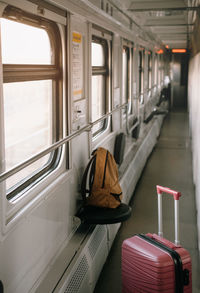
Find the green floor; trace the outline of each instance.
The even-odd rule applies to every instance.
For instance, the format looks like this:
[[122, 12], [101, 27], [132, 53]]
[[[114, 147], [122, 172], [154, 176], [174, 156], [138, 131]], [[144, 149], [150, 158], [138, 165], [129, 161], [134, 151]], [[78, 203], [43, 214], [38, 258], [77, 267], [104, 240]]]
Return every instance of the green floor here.
[[[200, 293], [200, 271], [198, 250], [196, 222], [195, 191], [192, 179], [192, 158], [188, 122], [188, 112], [179, 112], [171, 112], [165, 119], [158, 142], [149, 158], [144, 170], [135, 190], [131, 204], [132, 208], [132, 216], [127, 222], [123, 223], [115, 240], [106, 263], [98, 281], [94, 292], [97, 293], [101, 292], [118, 293], [122, 292], [121, 287], [121, 247], [123, 240], [132, 236], [137, 233], [157, 232], [157, 207], [156, 186], [157, 184], [172, 188], [181, 192], [182, 196], [180, 200], [180, 235], [181, 245], [190, 252], [192, 259], [193, 289], [193, 293]], [[164, 237], [174, 241], [174, 215], [173, 198], [169, 196], [163, 196]]]

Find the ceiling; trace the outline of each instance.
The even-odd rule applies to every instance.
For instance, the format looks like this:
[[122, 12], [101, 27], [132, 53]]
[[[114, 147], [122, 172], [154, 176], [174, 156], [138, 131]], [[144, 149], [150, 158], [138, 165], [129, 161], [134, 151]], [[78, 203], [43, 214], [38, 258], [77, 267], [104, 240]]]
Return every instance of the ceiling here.
[[194, 28], [194, 23], [198, 7], [200, 4], [200, 0], [128, 0], [125, 1], [121, 0], [121, 4], [123, 8], [136, 23], [141, 27], [147, 31], [152, 33], [156, 35], [156, 38], [160, 40], [166, 48], [187, 48], [189, 47], [191, 35]]

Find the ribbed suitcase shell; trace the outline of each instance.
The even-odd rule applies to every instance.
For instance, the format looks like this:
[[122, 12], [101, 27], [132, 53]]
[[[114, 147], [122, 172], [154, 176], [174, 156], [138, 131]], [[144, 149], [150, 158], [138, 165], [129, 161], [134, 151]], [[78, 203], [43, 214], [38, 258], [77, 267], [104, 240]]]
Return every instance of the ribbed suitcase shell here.
[[167, 293], [182, 292], [192, 292], [191, 258], [188, 252], [179, 245], [177, 245], [155, 234], [147, 234], [148, 238], [153, 239], [153, 241], [165, 246], [175, 251], [180, 255], [182, 262], [182, 270], [189, 273], [189, 278], [184, 282], [190, 282], [181, 289], [177, 289], [176, 280], [175, 265], [171, 255], [163, 249], [142, 238], [142, 235], [136, 235], [124, 241], [122, 245], [122, 292], [124, 293], [159, 292]]

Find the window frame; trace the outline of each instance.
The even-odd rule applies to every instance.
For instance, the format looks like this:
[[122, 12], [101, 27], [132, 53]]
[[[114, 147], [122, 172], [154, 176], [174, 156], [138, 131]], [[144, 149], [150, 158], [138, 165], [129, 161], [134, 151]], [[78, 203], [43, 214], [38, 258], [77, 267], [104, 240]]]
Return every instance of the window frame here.
[[164, 56], [165, 55], [161, 54], [161, 86], [164, 86]]
[[144, 104], [144, 75], [145, 59], [145, 48], [141, 47], [139, 48], [138, 57], [138, 86], [139, 96], [139, 100], [140, 104]]
[[[52, 101], [53, 105], [52, 142], [53, 143], [57, 141], [63, 137], [63, 122], [62, 124], [63, 116], [63, 84], [62, 80], [63, 76], [62, 69], [62, 49], [60, 32], [57, 24], [51, 21], [24, 11], [18, 8], [15, 8], [11, 6], [7, 6], [2, 15], [3, 18], [21, 23], [45, 30], [48, 35], [50, 43], [52, 56], [52, 65], [28, 64], [3, 64], [3, 83], [43, 80], [52, 80]], [[31, 188], [55, 169], [60, 161], [61, 155], [61, 148], [52, 152], [47, 163], [25, 177], [21, 179], [9, 189], [6, 192], [6, 196], [9, 201], [14, 201]]]
[[[103, 36], [103, 37], [98, 35], [100, 34], [93, 32], [92, 34], [91, 47], [93, 42], [94, 43], [102, 45], [104, 52], [105, 62], [104, 66], [92, 66], [92, 64], [91, 63], [92, 72], [92, 76], [102, 75], [104, 76], [105, 86], [104, 93], [105, 101], [104, 99], [105, 108], [105, 112], [103, 115], [107, 113], [109, 111], [110, 105], [110, 85], [111, 81], [110, 70], [111, 50], [109, 42], [110, 40]], [[94, 132], [92, 134], [93, 139], [94, 139], [101, 134], [105, 132], [108, 127], [109, 122], [109, 118], [105, 118], [103, 121], [102, 125]], [[90, 122], [92, 122], [92, 123], [101, 118], [102, 117], [100, 117], [95, 120]], [[91, 81], [91, 88], [92, 86], [92, 79]], [[91, 102], [92, 100], [92, 93], [91, 95]], [[92, 113], [92, 106], [91, 108], [91, 115]]]
[[148, 87], [149, 93], [152, 88], [152, 52], [150, 51], [148, 51]]
[[[125, 103], [129, 104], [128, 105], [128, 114], [130, 115], [132, 112], [132, 94], [131, 96], [132, 88], [132, 77], [133, 71], [132, 67], [133, 61], [133, 44], [128, 41], [126, 42], [124, 42], [122, 49], [122, 104]], [[124, 86], [123, 67], [124, 66], [123, 62], [124, 58], [123, 57], [124, 49], [127, 57], [126, 60], [127, 61], [126, 74], [126, 89], [125, 100], [124, 98], [124, 94], [123, 90]]]
[[159, 88], [161, 88], [163, 80], [162, 79], [163, 72], [162, 74], [163, 68], [163, 54], [161, 53], [159, 54], [158, 55], [158, 84]]
[[157, 87], [158, 87], [158, 58], [159, 58], [157, 53], [155, 53], [154, 56], [154, 86]]

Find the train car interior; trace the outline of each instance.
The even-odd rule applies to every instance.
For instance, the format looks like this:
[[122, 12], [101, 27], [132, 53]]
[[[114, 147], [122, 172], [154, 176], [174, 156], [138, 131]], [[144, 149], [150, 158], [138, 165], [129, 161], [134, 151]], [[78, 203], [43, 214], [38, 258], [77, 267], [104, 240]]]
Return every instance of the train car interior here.
[[[162, 185], [180, 192], [180, 244], [188, 250], [192, 260], [192, 279], [185, 283], [184, 292], [189, 292], [187, 285], [192, 283], [192, 293], [200, 293], [200, 104], [199, 100], [200, 82], [200, 0], [9, 0], [0, 0], [0, 215], [0, 293], [77, 293], [122, 292], [121, 254], [123, 241], [138, 233], [158, 233], [158, 220], [156, 185]], [[116, 172], [122, 192], [119, 207], [105, 208], [84, 205], [87, 188], [83, 189], [83, 181], [91, 188], [95, 176], [86, 177], [86, 170], [94, 171], [95, 163], [86, 169], [94, 153], [100, 149], [104, 149], [109, 153], [116, 163]], [[164, 236], [174, 243], [174, 216], [173, 197], [163, 195], [163, 218]], [[133, 288], [131, 292], [144, 292]], [[105, 173], [98, 176], [105, 180]]]

